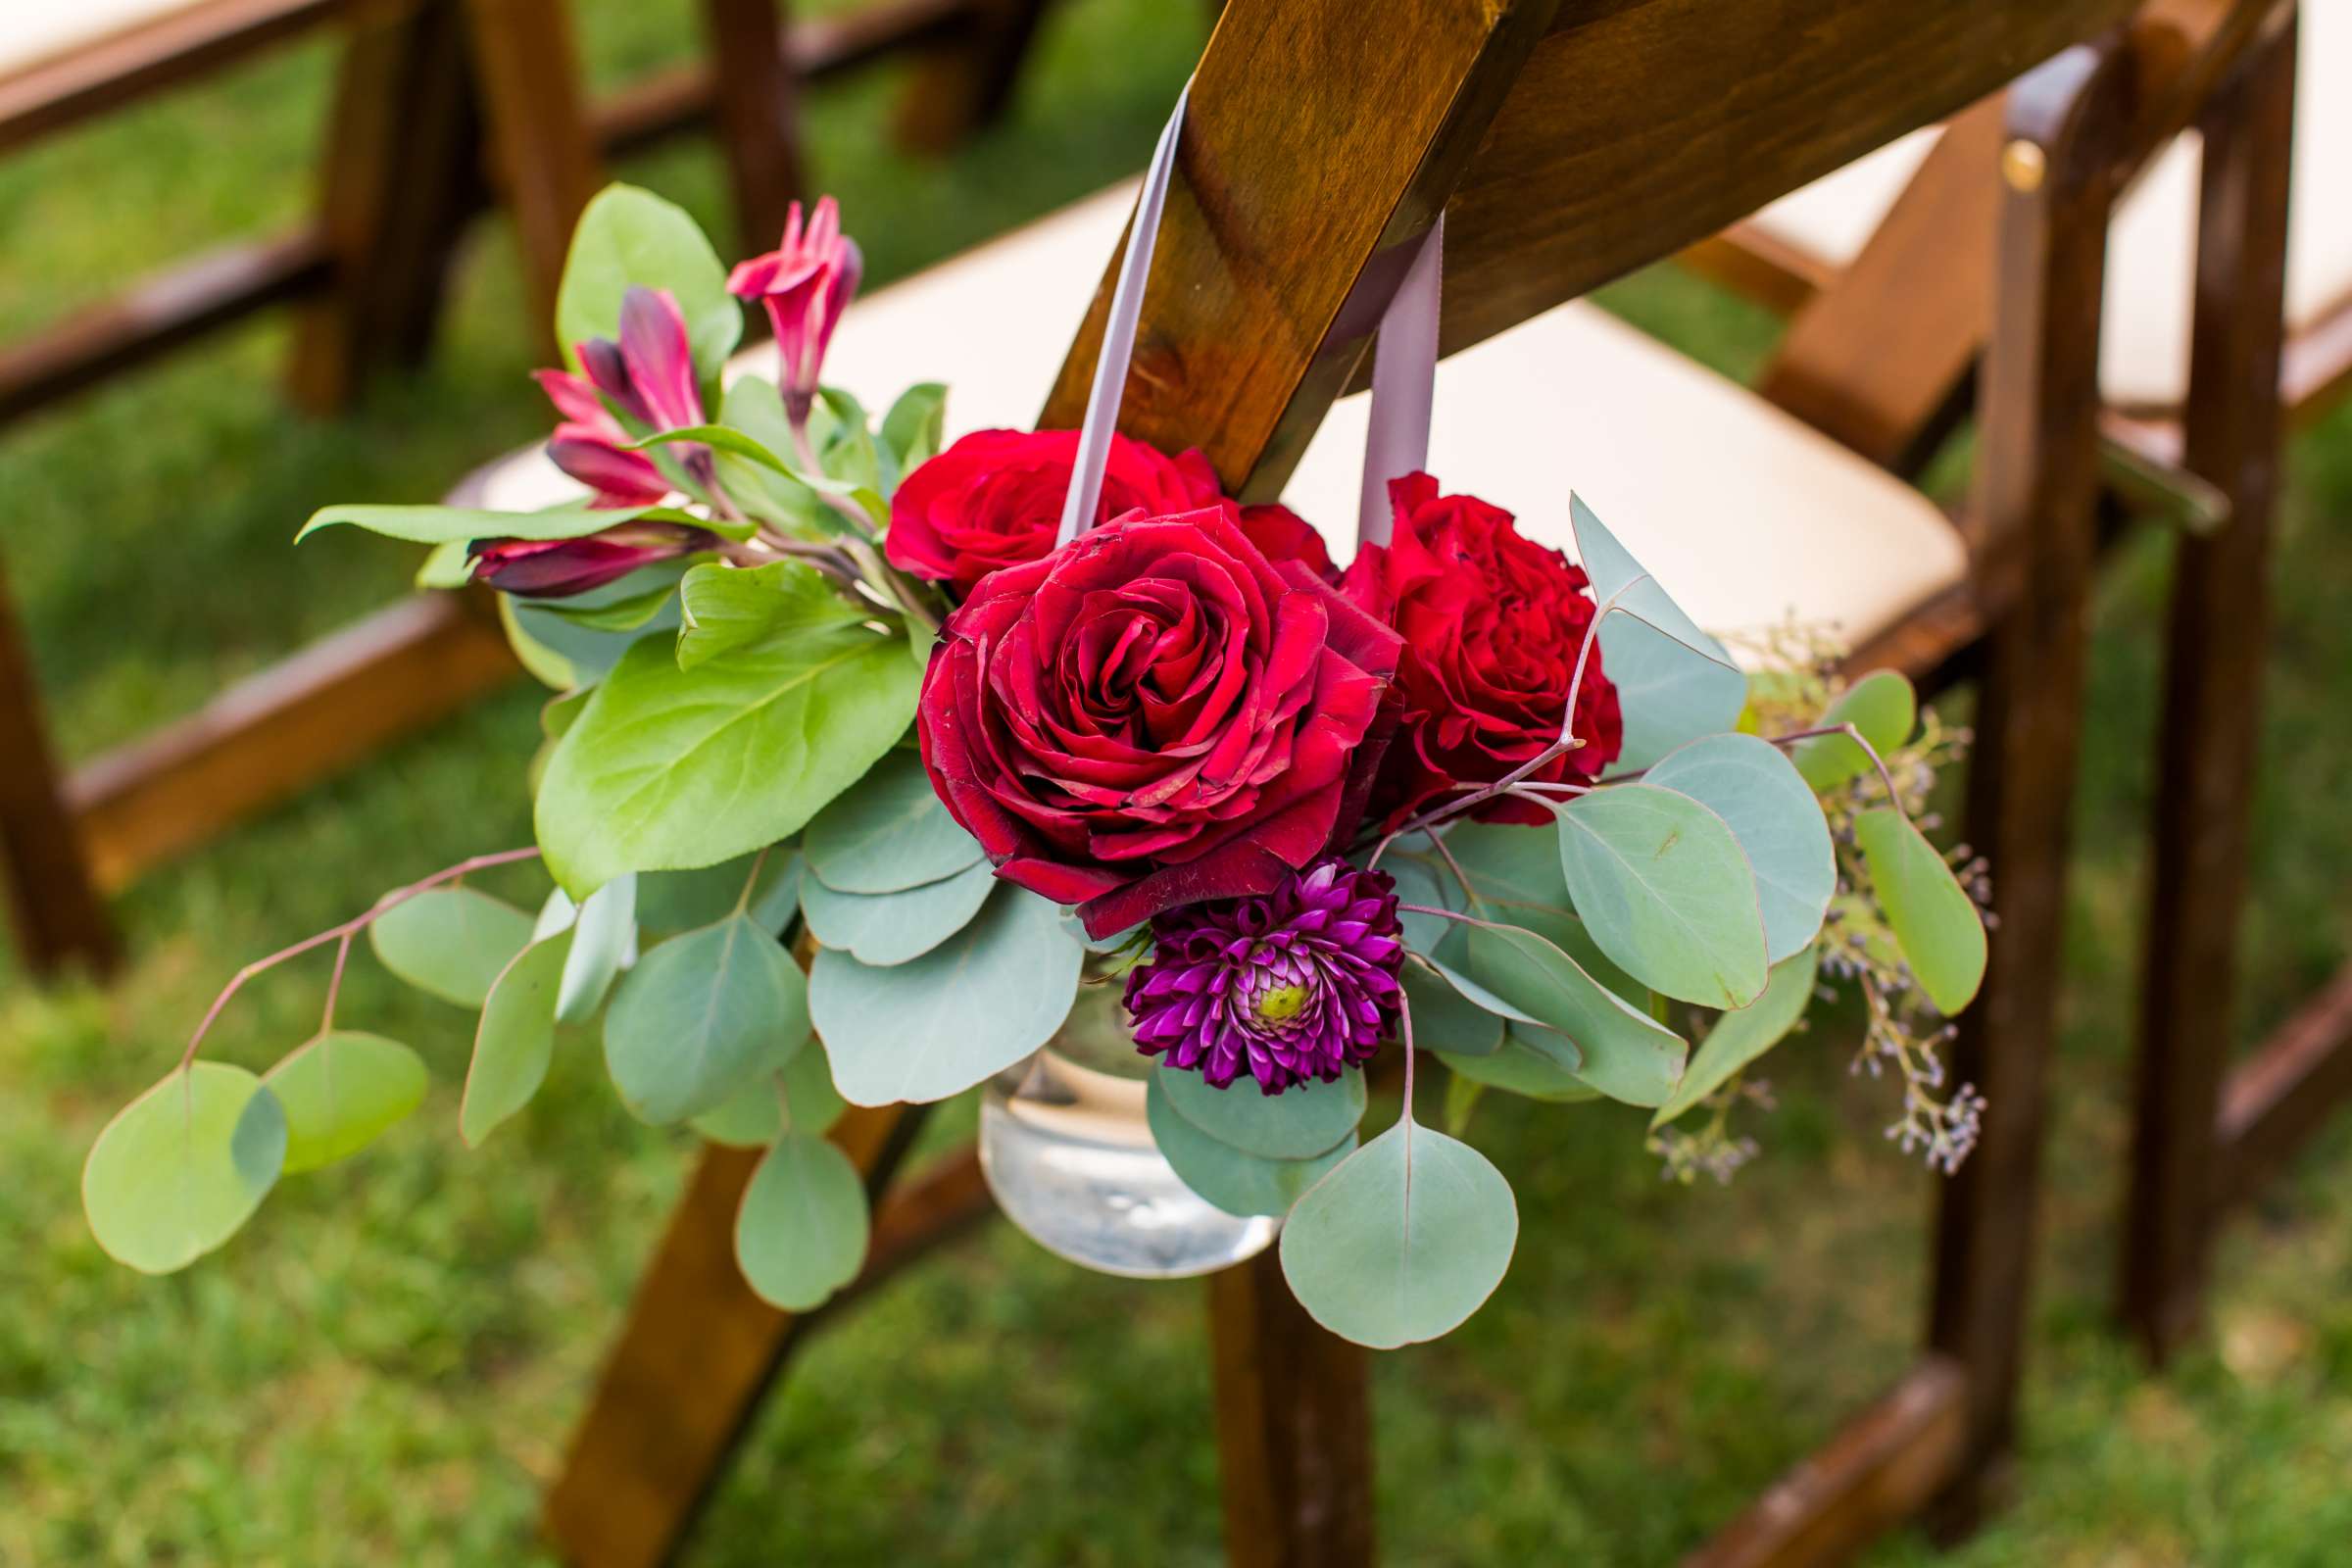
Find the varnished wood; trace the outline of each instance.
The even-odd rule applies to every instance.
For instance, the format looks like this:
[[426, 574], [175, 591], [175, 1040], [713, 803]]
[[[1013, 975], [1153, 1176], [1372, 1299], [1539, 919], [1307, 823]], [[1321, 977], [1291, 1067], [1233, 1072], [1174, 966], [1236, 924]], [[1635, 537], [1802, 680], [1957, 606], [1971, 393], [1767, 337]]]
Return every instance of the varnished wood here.
[[2229, 495], [2232, 518], [2218, 535], [2179, 540], [2168, 639], [2151, 905], [2139, 1026], [2133, 1153], [2119, 1294], [2127, 1325], [2159, 1360], [2198, 1328], [2217, 1198], [2217, 1117], [2234, 1030], [2235, 965], [2268, 637], [2268, 572], [2282, 426], [2278, 400], [2295, 54], [2292, 14], [2217, 97], [2206, 120], [2190, 371], [2183, 434], [2185, 464]]
[[19, 955], [26, 970], [44, 977], [75, 964], [100, 974], [113, 970], [122, 956], [119, 939], [82, 856], [74, 825], [62, 806], [56, 762], [46, 732], [30, 650], [16, 618], [4, 565], [0, 564], [0, 883], [5, 883]]
[[2221, 1157], [2215, 1201], [2222, 1206], [2247, 1201], [2352, 1096], [2352, 965], [2345, 966], [2230, 1076], [2224, 1091], [2215, 1141]]
[[1277, 1250], [1211, 1275], [1207, 1285], [1226, 1555], [1233, 1568], [1362, 1568], [1373, 1561], [1373, 1502], [1367, 1351], [1322, 1330], [1298, 1305], [1284, 1279]]
[[[572, 227], [604, 178], [591, 133], [569, 7], [564, 0], [463, 0], [503, 201], [515, 225], [534, 321], [551, 323]], [[552, 329], [542, 327], [543, 339], [552, 346]]]
[[902, 93], [895, 118], [898, 140], [911, 152], [944, 153], [1003, 116], [1019, 69], [1046, 8], [1047, 0], [974, 0], [950, 41], [933, 49]]
[[799, 130], [799, 79], [795, 65], [779, 48], [779, 0], [700, 0], [711, 68], [715, 118], [721, 151], [727, 167], [742, 255], [756, 255], [774, 248], [783, 230], [789, 204], [803, 194], [805, 175]]

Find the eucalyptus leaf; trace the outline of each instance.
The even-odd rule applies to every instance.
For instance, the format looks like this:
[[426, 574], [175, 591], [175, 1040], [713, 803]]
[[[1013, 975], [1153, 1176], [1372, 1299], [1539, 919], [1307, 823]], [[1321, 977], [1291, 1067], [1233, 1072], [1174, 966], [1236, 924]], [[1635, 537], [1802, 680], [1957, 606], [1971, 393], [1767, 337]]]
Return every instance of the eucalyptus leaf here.
[[1363, 1071], [1345, 1067], [1337, 1081], [1308, 1080], [1269, 1097], [1246, 1071], [1224, 1089], [1212, 1088], [1199, 1071], [1162, 1062], [1152, 1074], [1175, 1111], [1200, 1131], [1231, 1148], [1268, 1159], [1302, 1159], [1323, 1154], [1354, 1133], [1366, 1109], [1367, 1092]]
[[1212, 1206], [1235, 1216], [1285, 1214], [1301, 1194], [1355, 1149], [1358, 1140], [1352, 1129], [1335, 1148], [1307, 1159], [1271, 1159], [1246, 1152], [1210, 1136], [1177, 1113], [1171, 1104], [1162, 1079], [1155, 1073], [1147, 1092], [1147, 1121], [1155, 1146], [1185, 1186]]
[[994, 867], [982, 860], [943, 880], [890, 894], [867, 895], [837, 892], [817, 878], [809, 878], [803, 895], [809, 933], [827, 948], [845, 950], [865, 964], [888, 967], [917, 958], [970, 924], [997, 884]]
[[[789, 851], [778, 848], [747, 854], [714, 865], [686, 870], [640, 873], [637, 878], [636, 918], [642, 930], [664, 935], [714, 924], [744, 904], [770, 931], [780, 933], [780, 924], [770, 924], [760, 911], [763, 906], [782, 897], [786, 883], [795, 879], [800, 857]], [[756, 863], [760, 872], [757, 886], [751, 884]]]
[[1765, 932], [1768, 961], [1776, 964], [1808, 947], [1818, 934], [1838, 878], [1827, 821], [1813, 789], [1780, 749], [1751, 735], [1722, 734], [1696, 741], [1668, 756], [1648, 771], [1645, 782], [1689, 796], [1718, 814], [1730, 828], [1753, 871]]
[[592, 199], [576, 222], [556, 304], [556, 334], [569, 368], [580, 370], [575, 345], [585, 340], [616, 337], [623, 296], [631, 285], [670, 292], [685, 320], [696, 369], [705, 377], [716, 375], [741, 335], [743, 307], [727, 292], [725, 269], [695, 221], [680, 208], [642, 189], [614, 183]]
[[1285, 1277], [1299, 1303], [1327, 1330], [1355, 1343], [1379, 1349], [1439, 1338], [1469, 1318], [1500, 1283], [1515, 1248], [1519, 1220], [1511, 1191], [1499, 1172], [1476, 1150], [1442, 1133], [1402, 1120], [1350, 1154], [1297, 1201], [1283, 1229], [1280, 1254]]
[[1469, 940], [1473, 978], [1506, 1002], [1561, 1035], [1576, 1056], [1560, 1060], [1586, 1083], [1616, 1100], [1654, 1106], [1670, 1097], [1682, 1074], [1687, 1048], [1681, 1038], [1599, 983], [1557, 945], [1529, 930], [1515, 927], [1473, 928]]
[[1452, 825], [1445, 835], [1446, 846], [1485, 903], [1503, 906], [1508, 912], [1487, 911], [1492, 917], [1510, 920], [1521, 906], [1566, 909], [1570, 903], [1556, 854], [1545, 853], [1544, 829], [1523, 825], [1463, 821]]
[[1505, 1024], [1504, 1017], [1466, 998], [1449, 977], [1408, 960], [1400, 977], [1411, 1011], [1414, 1044], [1419, 1049], [1463, 1055], [1488, 1055], [1501, 1046]]
[[353, 1031], [332, 1031], [316, 1036], [275, 1064], [262, 1080], [278, 1100], [287, 1129], [282, 1170], [289, 1175], [321, 1167], [344, 1158], [413, 1112], [423, 1099], [429, 1078], [422, 1060], [409, 1047], [375, 1034]]
[[380, 914], [368, 928], [371, 951], [392, 974], [424, 993], [468, 1009], [482, 1006], [499, 975], [532, 939], [533, 917], [514, 906], [466, 887], [441, 887], [413, 896]]
[[749, 569], [709, 563], [689, 570], [682, 585], [682, 630], [676, 645], [677, 664], [688, 671], [719, 655], [756, 645], [775, 635], [799, 636], [829, 629], [846, 629], [870, 618], [870, 612], [845, 598], [815, 569], [798, 561], [784, 560]]
[[1507, 1032], [1497, 1051], [1486, 1055], [1459, 1055], [1441, 1052], [1440, 1058], [1457, 1078], [1526, 1098], [1553, 1103], [1587, 1102], [1602, 1097], [1554, 1055], [1531, 1047], [1516, 1031]]
[[869, 1240], [869, 1215], [865, 1188], [854, 1164], [838, 1147], [821, 1138], [796, 1132], [781, 1137], [758, 1165], [738, 1211], [735, 1237], [738, 1261], [746, 1281], [762, 1299], [786, 1311], [807, 1312], [855, 1279], [862, 1267]]
[[1975, 998], [1986, 966], [1987, 947], [1983, 917], [1942, 858], [1899, 808], [1882, 807], [1860, 812], [1855, 821], [1855, 838], [1880, 906], [1917, 983], [1940, 1013], [1957, 1014]]
[[200, 1060], [171, 1073], [117, 1114], [99, 1134], [82, 1171], [82, 1200], [93, 1235], [107, 1254], [143, 1273], [173, 1272], [225, 1243], [256, 1210], [280, 1174], [287, 1144], [286, 1115], [272, 1092], [251, 1072], [223, 1063]]
[[[1817, 728], [1852, 723], [1883, 759], [1908, 742], [1917, 726], [1917, 697], [1909, 680], [1895, 670], [1884, 669], [1871, 672], [1847, 688], [1821, 717]], [[1827, 792], [1875, 769], [1869, 754], [1848, 735], [1820, 736], [1796, 744], [1793, 762], [1810, 787]]]
[[[588, 624], [557, 611], [553, 603], [500, 595], [498, 606], [511, 642], [535, 677], [560, 690], [592, 687], [606, 678], [629, 649], [643, 641], [657, 641], [665, 647], [674, 640], [666, 635], [681, 625], [681, 607], [673, 594], [659, 598], [652, 614], [635, 626], [613, 629]], [[677, 584], [689, 566], [673, 560], [639, 568], [616, 581], [559, 602], [576, 610], [589, 610], [629, 601]]]
[[[1615, 600], [1614, 613], [1627, 615], [1648, 625], [1708, 660], [1737, 673], [1736, 664], [1720, 642], [1697, 627], [1673, 600], [1662, 584], [1645, 570], [1594, 514], [1581, 497], [1570, 494], [1571, 524], [1577, 542], [1580, 562], [1587, 571], [1595, 600], [1604, 604]], [[1736, 706], [1724, 726], [1728, 728], [1739, 712]], [[1627, 714], [1632, 715], [1632, 704], [1626, 703]]]
[[903, 749], [890, 753], [809, 822], [804, 845], [808, 866], [817, 879], [839, 893], [892, 894], [951, 877], [983, 859], [979, 842], [955, 821], [940, 801], [918, 755]]
[[749, 1083], [780, 1068], [809, 1041], [807, 980], [779, 942], [741, 912], [712, 925], [672, 938], [648, 952], [619, 987], [605, 1019], [604, 1039], [607, 1067], [625, 1105], [640, 1118], [657, 1125], [677, 1122], [715, 1108]]
[[1615, 687], [1622, 715], [1621, 752], [1607, 772], [1617, 774], [1642, 769], [1693, 739], [1734, 730], [1747, 700], [1747, 681], [1740, 670], [1703, 654], [1640, 619], [1613, 613], [1604, 619], [1597, 637], [1603, 671]]
[[1689, 1110], [1768, 1051], [1795, 1027], [1811, 1002], [1819, 957], [1819, 948], [1810, 947], [1776, 965], [1764, 995], [1746, 1008], [1723, 1014], [1696, 1049], [1679, 1089], [1652, 1118], [1652, 1129], [1663, 1126]]
[[810, 1010], [832, 1064], [834, 1083], [849, 1103], [871, 1106], [947, 1100], [1023, 1059], [1054, 1037], [1071, 1011], [1085, 952], [1053, 903], [1005, 883], [995, 890], [977, 917], [957, 935], [907, 963], [886, 968], [863, 964], [846, 953], [826, 948], [817, 954], [810, 973]]
[[[1393, 850], [1381, 859], [1380, 868], [1394, 877], [1398, 903], [1464, 911], [1469, 900], [1450, 870], [1433, 857]], [[1456, 923], [1442, 916], [1399, 910], [1398, 919], [1407, 948], [1422, 954], [1433, 952]]]
[[1644, 782], [1606, 787], [1573, 799], [1558, 813], [1559, 856], [1576, 909], [1596, 946], [1637, 980], [1671, 997], [1726, 1009], [1744, 1005], [1762, 992], [1769, 969], [1761, 906], [1746, 856], [1724, 817], [1689, 796]]
[[502, 971], [484, 1004], [461, 1104], [460, 1131], [467, 1147], [478, 1147], [491, 1131], [529, 1102], [543, 1083], [552, 1058], [556, 1007], [573, 935], [568, 927], [524, 948]]
[[829, 1064], [819, 1044], [812, 1042], [793, 1055], [778, 1073], [754, 1080], [712, 1109], [690, 1119], [691, 1129], [710, 1141], [732, 1147], [763, 1149], [773, 1144], [786, 1127], [785, 1104], [790, 1103], [790, 1126], [797, 1132], [817, 1137], [830, 1129], [847, 1108], [832, 1084]]
[[632, 875], [615, 878], [588, 898], [578, 910], [573, 924], [574, 941], [562, 977], [557, 1012], [558, 1022], [580, 1023], [595, 1014], [616, 976], [634, 951], [636, 878]]
[[833, 1083], [830, 1064], [820, 1041], [812, 1040], [809, 1046], [794, 1055], [779, 1075], [794, 1131], [817, 1136], [826, 1132], [843, 1116], [848, 1106]]

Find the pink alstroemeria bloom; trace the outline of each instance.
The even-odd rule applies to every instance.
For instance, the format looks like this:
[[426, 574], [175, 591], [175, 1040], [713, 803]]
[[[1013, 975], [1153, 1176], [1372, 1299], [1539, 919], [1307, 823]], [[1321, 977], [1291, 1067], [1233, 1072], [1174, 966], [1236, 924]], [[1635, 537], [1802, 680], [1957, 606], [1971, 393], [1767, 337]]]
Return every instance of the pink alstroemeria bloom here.
[[779, 384], [795, 421], [805, 419], [815, 394], [826, 349], [843, 314], [856, 293], [863, 267], [858, 246], [841, 232], [838, 204], [828, 195], [818, 201], [805, 225], [799, 202], [790, 205], [785, 231], [777, 251], [738, 264], [729, 277], [728, 290], [742, 299], [761, 301], [769, 315], [780, 356]]
[[638, 520], [619, 524], [583, 537], [560, 540], [486, 539], [474, 541], [470, 553], [476, 564], [476, 577], [505, 593], [525, 598], [565, 598], [603, 586], [650, 564], [712, 548], [717, 540], [710, 531], [673, 522]]
[[[586, 377], [556, 370], [535, 371], [536, 379], [563, 417], [547, 450], [558, 468], [591, 488], [596, 507], [627, 507], [658, 503], [674, 487], [647, 453], [625, 450], [633, 438], [612, 410], [655, 430], [678, 429], [706, 422], [683, 316], [669, 292], [631, 286], [622, 299], [618, 342], [598, 338], [574, 345]], [[690, 470], [707, 479], [709, 454], [698, 445], [678, 449]]]

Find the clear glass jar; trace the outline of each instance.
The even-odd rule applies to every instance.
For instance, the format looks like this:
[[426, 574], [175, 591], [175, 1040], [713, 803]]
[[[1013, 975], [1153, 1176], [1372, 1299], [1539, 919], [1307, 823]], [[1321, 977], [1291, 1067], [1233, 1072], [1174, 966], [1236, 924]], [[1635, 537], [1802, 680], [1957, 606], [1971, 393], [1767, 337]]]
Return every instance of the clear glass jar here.
[[1000, 1206], [1012, 1222], [1049, 1250], [1096, 1271], [1137, 1278], [1180, 1278], [1207, 1274], [1257, 1254], [1276, 1240], [1281, 1220], [1271, 1216], [1238, 1217], [1217, 1209], [1187, 1188], [1159, 1152], [1146, 1123], [1146, 1093], [1152, 1061], [1134, 1051], [1116, 984], [1088, 984], [1060, 1033], [1035, 1055], [990, 1080], [983, 1097], [977, 1149], [984, 1175]]

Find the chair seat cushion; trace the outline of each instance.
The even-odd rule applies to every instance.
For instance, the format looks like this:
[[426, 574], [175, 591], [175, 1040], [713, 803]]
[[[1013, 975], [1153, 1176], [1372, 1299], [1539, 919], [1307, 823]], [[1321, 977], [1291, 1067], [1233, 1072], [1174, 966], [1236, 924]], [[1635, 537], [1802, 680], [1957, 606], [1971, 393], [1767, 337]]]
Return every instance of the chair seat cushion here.
[[[2189, 132], [2165, 150], [2127, 196], [2111, 233], [2101, 368], [2103, 389], [2109, 402], [2132, 411], [2176, 409], [2185, 395], [2199, 176], [2198, 138]], [[2328, 176], [2337, 152], [2352, 160], [2352, 5], [2304, 6], [2299, 43], [2286, 299], [2289, 330], [2307, 329], [2337, 310], [2352, 306], [2352, 203], [2341, 199], [2341, 175]], [[1776, 239], [1836, 269], [1856, 257], [1936, 141], [1932, 128], [1899, 140], [1775, 203], [1755, 216], [1756, 224]]]
[[[1919, 493], [1752, 395], [1581, 302], [1562, 307], [1447, 360], [1440, 368], [1431, 466], [1438, 478], [1513, 511], [1529, 535], [1569, 548], [1568, 493], [1575, 488], [1700, 622], [1721, 631], [1762, 626], [1789, 615], [1838, 624], [1856, 642], [1961, 577], [1966, 560], [1946, 518]], [[1132, 185], [1109, 190], [860, 301], [847, 314], [828, 357], [827, 377], [877, 409], [916, 380], [946, 380], [949, 435], [988, 426], [1028, 427], [1043, 405], [1133, 204]], [[1285, 499], [1325, 533], [1340, 561], [1352, 554], [1366, 402], [1361, 395], [1340, 402], [1300, 461]], [[535, 451], [512, 457], [484, 477], [481, 504], [513, 510], [546, 505], [576, 490]], [[771, 350], [743, 353], [730, 371], [767, 371]]]
[[0, 6], [0, 79], [81, 47], [166, 16], [192, 8], [199, 0], [8, 0]]

